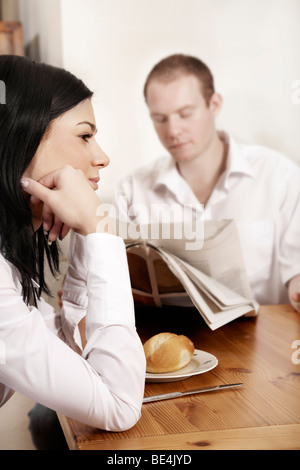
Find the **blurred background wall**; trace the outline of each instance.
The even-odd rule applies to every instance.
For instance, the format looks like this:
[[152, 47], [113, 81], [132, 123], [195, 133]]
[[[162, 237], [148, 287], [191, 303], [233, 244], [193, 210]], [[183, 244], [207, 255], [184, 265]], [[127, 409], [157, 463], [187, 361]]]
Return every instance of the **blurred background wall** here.
[[95, 92], [94, 104], [99, 132], [97, 139], [111, 159], [111, 164], [103, 173], [102, 184], [99, 193], [103, 201], [110, 201], [114, 186], [121, 177], [141, 165], [165, 153], [155, 134], [143, 99], [142, 92], [145, 77], [154, 64], [166, 55], [177, 52], [193, 54], [204, 60], [210, 67], [215, 77], [216, 88], [224, 97], [224, 106], [218, 121], [218, 127], [226, 130], [242, 142], [265, 145], [282, 152], [300, 164], [300, 66], [299, 55], [300, 33], [300, 0], [2, 0], [2, 10], [19, 18], [23, 25], [26, 53], [32, 58], [67, 68], [85, 81]]

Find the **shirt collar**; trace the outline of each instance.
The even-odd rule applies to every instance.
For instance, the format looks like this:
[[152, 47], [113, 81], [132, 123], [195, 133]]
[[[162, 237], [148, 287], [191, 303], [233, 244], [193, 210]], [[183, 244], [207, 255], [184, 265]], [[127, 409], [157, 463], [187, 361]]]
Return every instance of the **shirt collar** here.
[[157, 176], [155, 183], [155, 187], [156, 187], [163, 185], [173, 188], [175, 181], [179, 179], [177, 178], [182, 178], [179, 172], [178, 171], [176, 164], [172, 156], [170, 155], [166, 155], [163, 159], [161, 166], [159, 168]]
[[154, 189], [159, 190], [162, 188], [167, 188], [168, 191], [172, 192], [176, 200], [181, 204], [191, 204], [191, 200], [194, 198], [195, 205], [199, 205], [199, 202], [186, 181], [181, 175], [178, 170], [175, 162], [172, 156], [168, 155], [162, 158], [162, 161], [159, 167], [155, 181]]
[[252, 168], [248, 162], [245, 154], [243, 145], [239, 144], [231, 137], [223, 131], [218, 131], [219, 136], [221, 140], [229, 145], [225, 174], [224, 175], [224, 186], [227, 190], [229, 187], [229, 182], [231, 177], [235, 175], [243, 175], [251, 177], [256, 176]]
[[[229, 189], [229, 182], [231, 177], [238, 174], [247, 176], [254, 177], [255, 173], [248, 162], [242, 145], [237, 143], [233, 138], [223, 131], [218, 131], [218, 134], [221, 140], [229, 145], [225, 174], [223, 174], [223, 180], [225, 189]], [[157, 187], [163, 185], [177, 192], [177, 188], [173, 186], [181, 180], [186, 184], [185, 181], [180, 174], [178, 170], [175, 162], [171, 155], [166, 155], [158, 172], [156, 181], [154, 186]]]

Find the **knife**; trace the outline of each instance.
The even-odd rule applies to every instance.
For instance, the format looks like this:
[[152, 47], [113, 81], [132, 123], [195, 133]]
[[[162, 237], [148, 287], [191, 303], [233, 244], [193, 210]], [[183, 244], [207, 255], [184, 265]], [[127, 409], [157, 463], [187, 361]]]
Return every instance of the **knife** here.
[[209, 387], [200, 388], [192, 389], [182, 392], [175, 392], [145, 397], [144, 396], [143, 403], [147, 403], [157, 401], [163, 400], [180, 397], [189, 395], [203, 393], [213, 391], [217, 391], [226, 389], [242, 387], [244, 383], [237, 383], [233, 384], [228, 384]]

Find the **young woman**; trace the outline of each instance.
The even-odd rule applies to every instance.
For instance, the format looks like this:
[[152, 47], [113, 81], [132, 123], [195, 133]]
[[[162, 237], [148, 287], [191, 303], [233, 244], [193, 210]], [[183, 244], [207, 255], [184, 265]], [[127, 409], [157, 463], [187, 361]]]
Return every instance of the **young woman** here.
[[[91, 100], [92, 94], [82, 82], [64, 70], [16, 56], [0, 56], [0, 78], [5, 84], [5, 104], [0, 104], [0, 405], [4, 404], [16, 390], [43, 405], [82, 422], [107, 430], [121, 431], [131, 427], [139, 420], [144, 388], [145, 360], [141, 343], [135, 329], [133, 302], [123, 240], [108, 231], [99, 200], [94, 191], [98, 187], [99, 170], [108, 164], [108, 159], [95, 140], [96, 126]], [[46, 257], [53, 275], [58, 269], [58, 257], [57, 238], [62, 238], [68, 233], [69, 227], [73, 229], [69, 253], [69, 266], [64, 285], [63, 306], [59, 316], [42, 298], [42, 293], [48, 291], [44, 275], [44, 261]], [[86, 324], [82, 335], [79, 328], [84, 318]]]

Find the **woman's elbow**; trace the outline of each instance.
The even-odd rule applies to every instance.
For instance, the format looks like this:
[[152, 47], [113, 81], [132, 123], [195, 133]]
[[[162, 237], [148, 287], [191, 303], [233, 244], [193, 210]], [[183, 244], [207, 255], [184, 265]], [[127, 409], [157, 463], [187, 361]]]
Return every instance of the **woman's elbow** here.
[[107, 431], [118, 432], [123, 432], [128, 430], [134, 426], [139, 420], [141, 416], [141, 409], [131, 405], [119, 402], [116, 406], [115, 410], [105, 424], [105, 429], [103, 429]]

